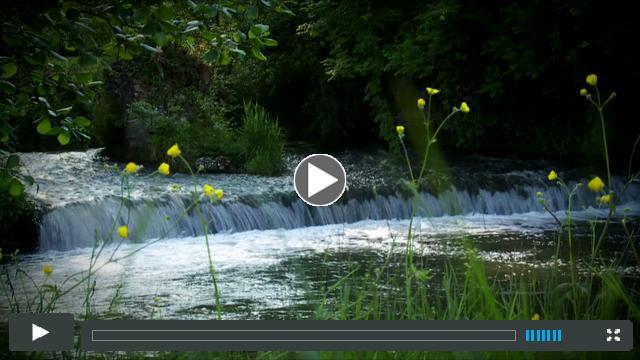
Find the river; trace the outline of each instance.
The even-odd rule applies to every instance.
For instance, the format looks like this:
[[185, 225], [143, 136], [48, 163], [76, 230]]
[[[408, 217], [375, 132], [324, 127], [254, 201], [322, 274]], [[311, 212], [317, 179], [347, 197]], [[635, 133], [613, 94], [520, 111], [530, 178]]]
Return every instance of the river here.
[[[38, 251], [20, 255], [7, 267], [10, 272], [20, 267], [37, 283], [60, 284], [74, 274], [87, 269], [97, 234], [102, 241], [117, 243], [118, 238], [105, 239], [114, 223], [129, 223], [130, 237], [122, 246], [107, 245], [97, 267], [115, 251], [114, 258], [135, 252], [132, 256], [105, 265], [96, 275], [91, 308], [93, 313], [106, 318], [153, 318], [208, 319], [214, 316], [215, 310], [205, 242], [198, 217], [193, 211], [186, 211], [192, 191], [206, 183], [225, 190], [223, 202], [204, 205], [204, 216], [210, 224], [212, 250], [225, 319], [308, 318], [313, 316], [314, 298], [325, 284], [334, 282], [355, 267], [393, 266], [385, 262], [385, 255], [403, 252], [411, 209], [410, 193], [402, 190], [401, 175], [405, 173], [398, 161], [383, 153], [368, 154], [353, 152], [338, 155], [347, 171], [348, 190], [339, 202], [329, 207], [313, 208], [297, 198], [292, 186], [293, 169], [303, 155], [287, 155], [287, 170], [282, 177], [268, 177], [240, 174], [173, 175], [165, 177], [143, 170], [132, 178], [130, 200], [124, 211], [119, 211], [121, 186], [120, 171], [96, 149], [78, 152], [22, 154], [25, 169], [38, 184], [28, 191], [47, 208], [42, 219]], [[556, 222], [538, 203], [536, 193], [541, 190], [546, 201], [560, 219], [564, 218], [567, 205], [566, 193], [546, 179], [550, 164], [476, 157], [453, 161], [448, 168], [429, 174], [436, 180], [438, 191], [427, 191], [419, 195], [418, 217], [415, 222], [417, 256], [437, 273], [445, 262], [464, 258], [466, 241], [472, 243], [493, 272], [507, 277], [551, 267], [564, 259], [554, 259]], [[606, 211], [584, 185], [577, 194], [572, 216], [577, 222], [605, 218]], [[56, 312], [84, 313], [84, 288], [80, 286], [58, 301]], [[633, 185], [625, 194], [621, 206], [632, 219], [640, 215], [640, 187]], [[27, 299], [34, 294], [33, 286], [22, 284], [17, 290], [17, 299]], [[640, 276], [640, 271], [634, 266], [623, 267], [617, 271], [633, 277]], [[583, 226], [575, 231], [587, 249], [588, 227]], [[561, 171], [572, 181], [584, 182], [577, 170]], [[614, 257], [618, 244], [614, 236], [604, 251]], [[0, 299], [0, 312], [4, 318], [9, 311], [7, 298]], [[53, 265], [53, 273], [47, 279], [41, 270], [44, 264]], [[614, 189], [622, 189], [622, 181], [616, 177]]]

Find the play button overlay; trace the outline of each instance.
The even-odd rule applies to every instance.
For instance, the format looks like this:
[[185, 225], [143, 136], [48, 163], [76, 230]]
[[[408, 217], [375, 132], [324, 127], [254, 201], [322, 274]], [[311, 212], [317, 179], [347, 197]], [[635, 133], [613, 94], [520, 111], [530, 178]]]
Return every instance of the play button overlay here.
[[9, 347], [11, 351], [53, 351], [72, 350], [74, 347], [74, 320], [72, 314], [21, 314], [9, 314]]
[[308, 204], [314, 206], [327, 206], [332, 204], [340, 198], [344, 192], [346, 187], [346, 173], [342, 165], [338, 160], [331, 156], [326, 154], [314, 154], [307, 157], [300, 162], [296, 168], [294, 174], [294, 188], [299, 197]]

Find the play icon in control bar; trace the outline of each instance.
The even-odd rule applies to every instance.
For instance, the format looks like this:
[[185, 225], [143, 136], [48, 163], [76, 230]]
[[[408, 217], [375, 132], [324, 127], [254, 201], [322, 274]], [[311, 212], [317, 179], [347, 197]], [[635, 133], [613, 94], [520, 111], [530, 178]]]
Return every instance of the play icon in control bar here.
[[36, 314], [20, 313], [20, 314], [9, 314], [9, 348], [13, 351], [53, 351], [70, 350], [74, 348], [74, 319], [72, 314]]

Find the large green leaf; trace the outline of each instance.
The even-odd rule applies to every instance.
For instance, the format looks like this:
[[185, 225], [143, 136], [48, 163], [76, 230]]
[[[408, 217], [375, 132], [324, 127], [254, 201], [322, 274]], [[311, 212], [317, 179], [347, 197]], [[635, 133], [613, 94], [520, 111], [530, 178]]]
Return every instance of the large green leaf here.
[[70, 141], [70, 135], [68, 132], [64, 131], [59, 134], [58, 133], [57, 139], [60, 144], [64, 146], [65, 145], [67, 145]]
[[51, 127], [51, 122], [47, 119], [43, 119], [45, 120], [40, 121], [37, 126], [36, 128], [38, 133], [42, 135], [47, 135], [51, 131], [52, 125]]
[[269, 38], [264, 38], [266, 39], [262, 39], [263, 44], [266, 46], [270, 47], [274, 47], [278, 45], [278, 43], [276, 40]]
[[10, 78], [16, 74], [18, 68], [16, 64], [14, 63], [6, 63], [2, 65], [2, 73], [0, 76], [1, 78], [6, 79]]
[[220, 53], [219, 51], [215, 49], [212, 49], [208, 51], [208, 52], [204, 54], [203, 58], [206, 62], [211, 63], [213, 64], [218, 62], [220, 58]]
[[265, 55], [257, 48], [256, 47], [252, 47], [251, 50], [253, 56], [257, 59], [262, 61], [266, 61], [267, 59]]
[[74, 121], [78, 127], [88, 127], [91, 123], [91, 121], [87, 118], [83, 116], [79, 116], [74, 119]]
[[6, 165], [6, 169], [13, 169], [19, 167], [20, 163], [20, 159], [18, 155], [14, 154], [12, 154], [7, 158]]
[[19, 197], [23, 194], [24, 190], [24, 186], [18, 179], [14, 178], [13, 178], [10, 183], [9, 188], [9, 194], [14, 197]]

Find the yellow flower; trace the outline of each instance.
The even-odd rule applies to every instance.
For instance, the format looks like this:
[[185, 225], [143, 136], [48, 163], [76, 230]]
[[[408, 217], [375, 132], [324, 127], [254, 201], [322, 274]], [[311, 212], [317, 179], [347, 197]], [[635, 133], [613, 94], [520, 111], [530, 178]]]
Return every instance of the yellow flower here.
[[48, 264], [46, 265], [44, 265], [42, 269], [44, 274], [47, 276], [50, 276], [52, 274], [53, 270], [53, 269], [52, 265]]
[[557, 180], [558, 177], [556, 172], [553, 170], [552, 169], [548, 175], [548, 179], [549, 181], [553, 181]]
[[588, 186], [591, 191], [598, 192], [603, 190], [605, 186], [605, 183], [597, 176], [590, 181], [589, 180]]
[[163, 175], [168, 176], [170, 173], [170, 168], [169, 164], [163, 162], [163, 163], [160, 164], [158, 168], [158, 172]]
[[538, 191], [536, 194], [537, 197], [540, 198], [544, 195], [543, 194], [542, 192]]
[[402, 136], [404, 134], [405, 128], [405, 127], [401, 125], [397, 125], [399, 126], [396, 126], [396, 130], [397, 134]]
[[461, 111], [465, 113], [469, 113], [470, 111], [470, 109], [466, 102], [462, 102], [460, 106], [460, 111]]
[[612, 195], [611, 194], [607, 194], [600, 197], [600, 202], [604, 204], [610, 204], [612, 199]]
[[594, 86], [596, 86], [598, 81], [598, 79], [597, 75], [593, 74], [591, 74], [586, 77], [586, 81], [589, 85]]
[[133, 174], [137, 172], [138, 170], [138, 165], [132, 162], [129, 162], [125, 167], [125, 172], [129, 174]]
[[222, 189], [216, 189], [215, 191], [215, 195], [218, 200], [220, 200], [224, 197], [224, 193]]
[[438, 89], [427, 87], [426, 90], [429, 95], [435, 95], [439, 93], [441, 91]]
[[202, 190], [205, 196], [210, 197], [213, 195], [215, 190], [214, 189], [211, 185], [207, 184], [204, 184]]
[[581, 96], [587, 96], [588, 94], [588, 93], [587, 89], [583, 88], [579, 90], [579, 92]]
[[174, 158], [178, 157], [181, 153], [180, 148], [179, 150], [178, 144], [174, 144], [174, 145], [170, 147], [167, 151], [167, 155], [173, 158]]
[[419, 109], [423, 110], [426, 104], [426, 101], [422, 98], [419, 98], [417, 101], [417, 105]]
[[537, 313], [536, 313], [532, 316], [531, 320], [540, 320], [541, 318], [539, 314]]
[[124, 239], [128, 237], [128, 227], [126, 226], [120, 226], [117, 231], [119, 236]]

